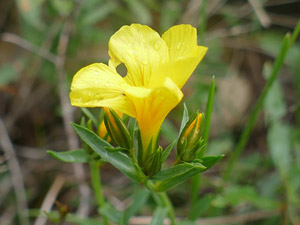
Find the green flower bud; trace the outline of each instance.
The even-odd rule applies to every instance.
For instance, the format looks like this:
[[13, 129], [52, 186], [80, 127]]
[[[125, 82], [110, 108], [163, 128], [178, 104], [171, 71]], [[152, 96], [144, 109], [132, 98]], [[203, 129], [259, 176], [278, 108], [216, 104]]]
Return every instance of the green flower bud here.
[[143, 171], [147, 176], [151, 177], [160, 171], [161, 169], [162, 164], [161, 159], [162, 153], [164, 148], [160, 147], [148, 157], [147, 158], [145, 161], [144, 168], [143, 166]]
[[132, 149], [132, 140], [129, 132], [126, 126], [122, 120], [115, 111], [111, 110], [112, 109], [105, 108], [104, 122], [108, 133], [111, 139], [114, 143], [120, 147], [130, 150]]
[[197, 151], [201, 148], [203, 142], [201, 136], [201, 128], [203, 127], [203, 123], [202, 121], [204, 117], [204, 114], [202, 113], [197, 112], [187, 123], [181, 133], [177, 143], [177, 159], [182, 161], [189, 162], [193, 161], [195, 159]]

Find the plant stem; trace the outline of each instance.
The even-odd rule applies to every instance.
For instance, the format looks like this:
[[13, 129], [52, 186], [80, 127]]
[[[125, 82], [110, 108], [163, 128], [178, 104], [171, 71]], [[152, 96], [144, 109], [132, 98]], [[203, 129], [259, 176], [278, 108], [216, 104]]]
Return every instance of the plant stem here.
[[[95, 194], [96, 196], [97, 203], [99, 208], [103, 207], [105, 203], [104, 196], [103, 198], [102, 186], [100, 178], [100, 169], [97, 162], [93, 161], [91, 162], [90, 163], [90, 170], [92, 182], [92, 186]], [[109, 222], [107, 217], [102, 215], [104, 222], [105, 225], [109, 225]]]
[[161, 206], [167, 208], [169, 217], [172, 225], [176, 225], [176, 219], [175, 221], [176, 216], [175, 215], [174, 208], [166, 192], [158, 192], [152, 191], [154, 198], [160, 207]]

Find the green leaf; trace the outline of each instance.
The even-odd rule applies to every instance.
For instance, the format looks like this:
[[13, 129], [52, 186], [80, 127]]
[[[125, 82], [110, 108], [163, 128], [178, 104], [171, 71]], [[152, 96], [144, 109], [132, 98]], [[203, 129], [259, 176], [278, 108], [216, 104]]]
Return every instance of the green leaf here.
[[157, 207], [154, 212], [151, 222], [149, 225], [162, 225], [164, 221], [165, 217], [166, 218], [168, 210], [167, 207]]
[[184, 163], [177, 165], [167, 169], [161, 171], [151, 178], [152, 179], [157, 181], [155, 185], [155, 189], [158, 191], [165, 191], [178, 184], [192, 177], [197, 174], [206, 170], [206, 167], [204, 166], [200, 163]]
[[111, 152], [106, 150], [105, 148], [107, 147], [112, 148], [112, 146], [107, 142], [99, 138], [96, 134], [89, 130], [83, 127], [76, 124], [72, 124], [73, 127], [77, 133], [85, 143], [91, 147], [97, 154], [101, 156], [102, 159], [108, 162], [118, 169], [132, 180], [139, 181], [139, 176], [136, 172], [134, 167], [131, 161], [128, 156], [120, 152]]
[[149, 197], [150, 192], [146, 189], [143, 189], [134, 194], [132, 203], [131, 204], [125, 211], [123, 214], [122, 221], [123, 219], [123, 223], [120, 224], [127, 225], [130, 218], [135, 215], [135, 213], [139, 211], [141, 208], [147, 201]]
[[221, 156], [207, 156], [203, 157], [199, 160], [202, 165], [206, 167], [205, 171], [206, 170], [210, 168], [215, 164], [222, 158], [225, 156], [223, 155], [219, 155]]
[[176, 143], [176, 140], [172, 142], [163, 152], [161, 157], [161, 161], [162, 163], [166, 161], [167, 158], [171, 152], [173, 148], [175, 143]]
[[113, 206], [107, 203], [105, 203], [100, 209], [100, 214], [107, 217], [109, 220], [110, 221], [114, 223], [118, 224], [122, 216], [122, 212], [121, 212], [113, 207]]
[[56, 152], [51, 150], [47, 151], [48, 154], [55, 158], [64, 162], [71, 163], [85, 163], [89, 162], [89, 156], [83, 149], [80, 149], [76, 150], [60, 152]]

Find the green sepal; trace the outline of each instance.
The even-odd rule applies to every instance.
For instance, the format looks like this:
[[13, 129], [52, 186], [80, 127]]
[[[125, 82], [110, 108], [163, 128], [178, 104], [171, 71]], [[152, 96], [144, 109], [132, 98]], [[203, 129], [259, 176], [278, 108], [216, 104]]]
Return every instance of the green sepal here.
[[86, 144], [90, 146], [102, 159], [111, 164], [131, 179], [138, 182], [140, 181], [140, 177], [138, 173], [136, 171], [130, 159], [127, 155], [123, 153], [118, 151], [116, 152], [110, 152], [104, 148], [108, 147], [112, 148], [112, 146], [107, 142], [100, 138], [93, 132], [79, 125], [73, 123], [70, 125], [72, 125], [76, 132]]
[[159, 147], [156, 151], [149, 155], [145, 161], [145, 166], [144, 164], [143, 170], [144, 174], [150, 177], [151, 177], [157, 173], [161, 170], [162, 163], [162, 159], [161, 161], [163, 151], [162, 147]]
[[[126, 148], [128, 149], [132, 149], [132, 142], [130, 134], [127, 128], [127, 127], [122, 120], [117, 114], [116, 112], [111, 109], [110, 108], [108, 113], [107, 111], [104, 116], [104, 121], [107, 131], [109, 135], [113, 141], [115, 143], [120, 147]], [[109, 117], [111, 116], [107, 114], [111, 114], [112, 118]]]
[[172, 142], [162, 153], [161, 159], [161, 163], [164, 163], [168, 157], [172, 150], [176, 142], [176, 140]]
[[203, 144], [203, 140], [204, 139], [200, 138], [193, 148], [189, 149], [188, 149], [185, 144], [185, 150], [180, 153], [182, 154], [178, 156], [180, 161], [188, 162], [192, 162], [196, 157], [197, 153], [202, 150], [203, 150], [204, 145]]
[[85, 150], [81, 149], [76, 149], [78, 150], [74, 150], [68, 151], [58, 152], [50, 150], [47, 151], [48, 154], [53, 157], [61, 161], [68, 163], [85, 163], [89, 162], [90, 158], [90, 157]]
[[92, 131], [93, 130], [93, 126], [92, 123], [93, 123], [91, 119], [89, 119], [86, 125], [87, 128]]
[[129, 118], [129, 120], [127, 124], [128, 124], [128, 130], [131, 137], [132, 143], [131, 145], [135, 147], [134, 145], [135, 141], [135, 134], [138, 129], [137, 125], [137, 121], [133, 118]]
[[197, 110], [197, 112], [193, 114], [185, 124], [184, 128], [181, 131], [178, 139], [177, 146], [177, 150], [181, 150], [183, 146], [181, 146], [185, 143], [183, 142], [187, 139], [184, 136], [184, 135], [189, 127], [193, 122], [196, 118], [199, 113]]
[[[196, 112], [189, 120], [184, 127], [178, 139], [177, 146], [177, 154], [176, 158], [181, 161], [188, 162], [192, 162], [196, 157], [197, 153], [202, 147], [203, 143], [203, 139], [201, 137], [201, 132], [203, 129], [204, 124], [203, 122], [204, 118], [204, 114], [202, 113]], [[197, 127], [199, 121], [200, 123], [200, 128], [198, 125]]]
[[194, 163], [185, 163], [184, 161], [184, 163], [177, 165], [167, 169], [161, 171], [151, 178], [151, 179], [156, 181], [154, 189], [161, 192], [169, 189], [180, 183], [181, 183], [199, 173], [204, 171], [208, 168], [198, 162]]
[[183, 117], [181, 123], [179, 134], [181, 134], [182, 131], [186, 125], [186, 124], [189, 120], [189, 115], [188, 110], [185, 103], [183, 104], [184, 106]]

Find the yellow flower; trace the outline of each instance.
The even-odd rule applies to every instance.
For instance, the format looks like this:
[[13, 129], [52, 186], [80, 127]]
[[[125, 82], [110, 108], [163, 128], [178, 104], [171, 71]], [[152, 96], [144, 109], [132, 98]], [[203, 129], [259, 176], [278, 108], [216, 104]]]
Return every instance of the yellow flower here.
[[[160, 37], [159, 34], [147, 26], [138, 24], [133, 24], [129, 26], [124, 26], [112, 36], [109, 42], [109, 65], [98, 63], [92, 64], [79, 70], [74, 77], [71, 86], [71, 90], [70, 97], [72, 105], [83, 107], [108, 107], [112, 109], [126, 114], [137, 119], [141, 135], [142, 143], [144, 151], [138, 153], [143, 162], [155, 149], [148, 146], [151, 142], [154, 146], [161, 125], [168, 113], [179, 103], [183, 96], [181, 89], [206, 53], [207, 48], [202, 46], [197, 46], [197, 33], [196, 29], [189, 25], [181, 25], [173, 26]], [[123, 63], [127, 69], [127, 75], [123, 77], [117, 73], [117, 66]]]

